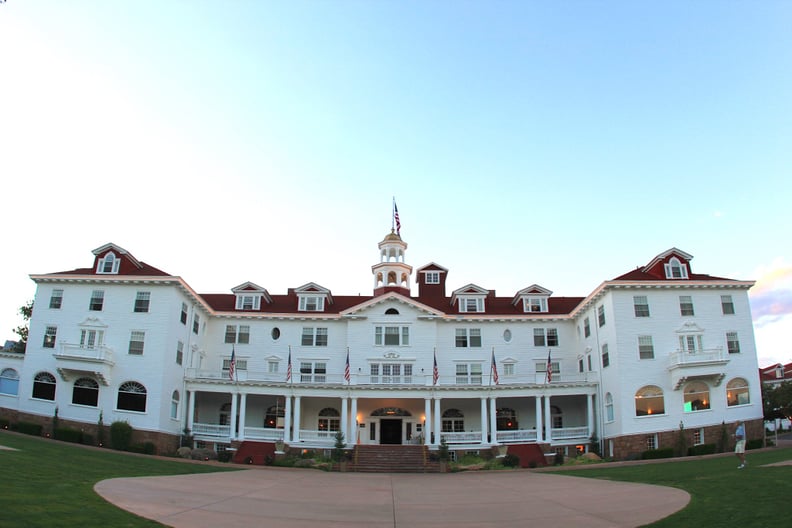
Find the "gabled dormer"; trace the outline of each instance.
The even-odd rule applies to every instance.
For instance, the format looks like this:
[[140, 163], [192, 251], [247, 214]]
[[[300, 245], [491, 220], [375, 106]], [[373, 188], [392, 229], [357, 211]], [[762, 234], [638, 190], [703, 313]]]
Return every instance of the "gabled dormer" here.
[[512, 301], [513, 304], [526, 313], [545, 313], [549, 311], [548, 304], [548, 298], [552, 295], [552, 291], [535, 284], [517, 292]]
[[469, 284], [454, 291], [451, 298], [451, 305], [456, 307], [457, 311], [461, 313], [484, 313], [486, 310], [486, 299], [489, 294], [489, 290], [485, 289], [473, 284]]
[[266, 289], [251, 282], [246, 282], [232, 289], [236, 297], [235, 306], [235, 310], [256, 311], [261, 309], [262, 298], [268, 305], [272, 300]]
[[94, 270], [96, 274], [111, 274], [115, 275], [124, 273], [124, 271], [133, 269], [138, 270], [142, 268], [142, 264], [123, 248], [112, 243], [108, 243], [92, 251], [95, 256]]
[[641, 270], [645, 273], [656, 277], [660, 279], [677, 280], [685, 280], [689, 278], [691, 274], [690, 265], [693, 256], [682, 251], [676, 248], [672, 248], [657, 256], [646, 266]]
[[416, 275], [419, 288], [419, 297], [445, 297], [445, 288], [448, 271], [447, 269], [433, 262], [417, 269]]
[[305, 312], [321, 312], [325, 311], [325, 307], [333, 302], [330, 290], [311, 282], [304, 285], [294, 290], [298, 300], [298, 311]]

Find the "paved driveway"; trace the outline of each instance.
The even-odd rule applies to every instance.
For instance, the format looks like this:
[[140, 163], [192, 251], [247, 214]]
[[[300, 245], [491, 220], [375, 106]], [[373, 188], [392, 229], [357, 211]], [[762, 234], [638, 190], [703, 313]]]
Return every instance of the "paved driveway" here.
[[138, 515], [178, 528], [227, 527], [327, 528], [338, 527], [394, 528], [434, 527], [557, 527], [584, 526], [588, 528], [640, 526], [661, 519], [683, 508], [691, 497], [682, 490], [648, 485], [614, 482], [526, 471], [465, 472], [450, 474], [386, 474], [340, 473], [265, 467], [232, 472], [162, 477], [125, 478], [102, 481], [94, 487], [107, 500]]

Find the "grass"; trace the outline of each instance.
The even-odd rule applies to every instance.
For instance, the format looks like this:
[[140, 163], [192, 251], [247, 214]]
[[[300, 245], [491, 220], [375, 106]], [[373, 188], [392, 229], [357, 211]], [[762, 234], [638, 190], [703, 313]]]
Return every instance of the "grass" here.
[[737, 456], [706, 457], [699, 459], [636, 465], [627, 465], [609, 468], [593, 466], [562, 472], [567, 475], [619, 481], [637, 482], [678, 488], [686, 491], [692, 496], [689, 505], [679, 512], [648, 526], [655, 528], [717, 526], [737, 526], [745, 528], [775, 526], [781, 524], [788, 514], [786, 510], [792, 491], [792, 466], [766, 467], [760, 466], [792, 459], [792, 447], [747, 452], [748, 467], [739, 471]]
[[95, 483], [108, 478], [202, 473], [228, 470], [214, 466], [165, 460], [156, 457], [136, 456], [103, 449], [89, 449], [55, 441], [3, 432], [0, 436], [0, 444], [19, 451], [0, 450], [0, 470], [2, 474], [2, 488], [0, 492], [0, 527], [88, 527], [101, 526], [124, 527], [157, 527], [163, 525], [142, 518], [118, 508], [107, 502], [93, 491]]

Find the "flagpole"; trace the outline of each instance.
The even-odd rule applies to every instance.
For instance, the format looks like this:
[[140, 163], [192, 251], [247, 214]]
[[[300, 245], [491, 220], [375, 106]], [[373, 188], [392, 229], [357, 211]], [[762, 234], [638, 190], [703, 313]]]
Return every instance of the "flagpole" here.
[[493, 368], [494, 360], [494, 345], [492, 348], [492, 352], [490, 368], [489, 379], [489, 386], [492, 387]]

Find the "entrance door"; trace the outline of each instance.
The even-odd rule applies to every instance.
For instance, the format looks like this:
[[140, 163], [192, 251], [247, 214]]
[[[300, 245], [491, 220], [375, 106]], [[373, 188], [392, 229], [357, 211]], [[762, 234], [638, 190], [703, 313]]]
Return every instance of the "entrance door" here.
[[380, 422], [380, 444], [402, 444], [402, 424], [403, 420], [399, 419], [382, 419]]

